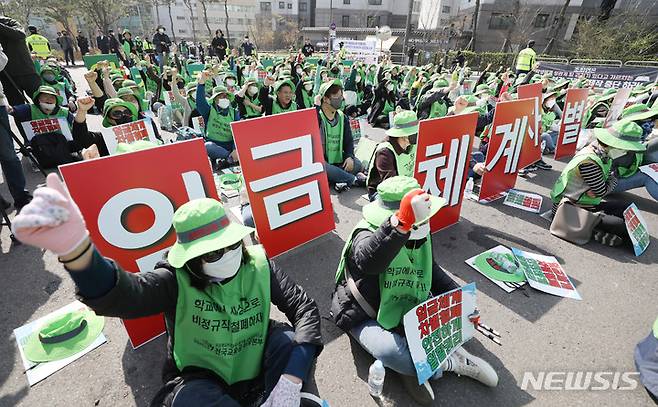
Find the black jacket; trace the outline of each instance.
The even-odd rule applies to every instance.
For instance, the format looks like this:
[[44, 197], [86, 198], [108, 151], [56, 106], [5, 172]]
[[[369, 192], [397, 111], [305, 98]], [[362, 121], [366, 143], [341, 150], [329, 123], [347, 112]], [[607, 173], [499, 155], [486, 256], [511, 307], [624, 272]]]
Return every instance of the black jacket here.
[[84, 36], [79, 34], [76, 38], [80, 52], [84, 54], [89, 52], [89, 44], [88, 39]]
[[97, 36], [96, 39], [97, 46], [99, 50], [100, 50], [102, 54], [109, 54], [110, 50], [110, 40], [108, 36], [103, 36], [101, 39], [101, 36]]
[[152, 42], [156, 53], [169, 52], [171, 41], [167, 34], [163, 33], [156, 32], [153, 37]]
[[[167, 358], [163, 372], [163, 381], [167, 382], [180, 374], [173, 359], [174, 332], [178, 289], [175, 268], [162, 260], [153, 271], [134, 273], [124, 272], [115, 262], [110, 262], [116, 271], [116, 285], [106, 295], [94, 299], [80, 298], [80, 300], [91, 308], [99, 315], [131, 319], [164, 313], [168, 337], [167, 350]], [[308, 297], [305, 291], [275, 265], [270, 261], [270, 277], [271, 303], [284, 313], [295, 329], [294, 343], [298, 344], [307, 343], [318, 346], [318, 355], [323, 345], [322, 342], [319, 310], [314, 300]]]
[[9, 62], [3, 71], [13, 77], [28, 75], [37, 75], [34, 66], [29, 50], [25, 41], [26, 37], [22, 27], [17, 21], [5, 16], [0, 16], [0, 42]]
[[[407, 242], [409, 234], [400, 234], [387, 219], [375, 232], [365, 229], [356, 231], [352, 244], [346, 255], [346, 267], [349, 271], [359, 291], [373, 309], [377, 312], [380, 300], [379, 275], [385, 272], [392, 261]], [[345, 276], [337, 284], [332, 297], [331, 314], [336, 325], [343, 330], [347, 331], [366, 320], [371, 319], [359, 305], [347, 286]], [[432, 284], [431, 291], [434, 296], [457, 288], [460, 286], [450, 278], [433, 259], [432, 264]]]
[[379, 82], [379, 85], [375, 88], [374, 92], [373, 101], [371, 107], [371, 111], [368, 117], [368, 122], [372, 124], [382, 113], [384, 109], [386, 100], [388, 100], [394, 107], [397, 101], [396, 96], [394, 92], [390, 92], [386, 90], [386, 86], [389, 82], [384, 80]]
[[[354, 153], [354, 142], [349, 120], [349, 117], [344, 113], [343, 133], [342, 154], [344, 160], [349, 157], [353, 159], [355, 158]], [[319, 124], [321, 140], [321, 145], [323, 146], [324, 156], [325, 161], [327, 161], [327, 155], [325, 150], [324, 152], [325, 140], [324, 127], [322, 124], [321, 111], [321, 107], [316, 106], [318, 125]]]

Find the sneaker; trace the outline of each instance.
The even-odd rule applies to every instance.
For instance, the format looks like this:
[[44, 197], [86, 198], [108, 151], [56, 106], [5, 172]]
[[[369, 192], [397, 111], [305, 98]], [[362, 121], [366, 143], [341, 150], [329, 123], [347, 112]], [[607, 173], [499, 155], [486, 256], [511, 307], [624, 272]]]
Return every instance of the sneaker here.
[[548, 170], [552, 169], [552, 165], [551, 165], [547, 163], [542, 159], [543, 160], [540, 160], [534, 164], [537, 168], [544, 170]]
[[361, 187], [365, 187], [366, 185], [367, 178], [366, 175], [361, 172], [360, 172], [356, 174], [356, 179], [354, 183], [355, 186]]
[[412, 397], [412, 399], [421, 405], [431, 405], [435, 398], [434, 393], [429, 381], [420, 386], [416, 376], [412, 376], [400, 375], [402, 382], [403, 386], [408, 394]]
[[623, 243], [623, 239], [619, 236], [615, 234], [599, 230], [595, 230], [593, 237], [595, 241], [601, 244], [613, 247], [619, 246]]
[[498, 381], [498, 377], [495, 371], [487, 362], [480, 358], [474, 356], [467, 352], [463, 347], [458, 347], [453, 353], [444, 363], [445, 368], [444, 370], [453, 372], [458, 375], [462, 375], [470, 377], [488, 386], [493, 387], [497, 386]]
[[339, 193], [341, 193], [350, 190], [350, 186], [346, 183], [342, 182], [338, 183], [337, 182], [334, 186], [335, 191]]

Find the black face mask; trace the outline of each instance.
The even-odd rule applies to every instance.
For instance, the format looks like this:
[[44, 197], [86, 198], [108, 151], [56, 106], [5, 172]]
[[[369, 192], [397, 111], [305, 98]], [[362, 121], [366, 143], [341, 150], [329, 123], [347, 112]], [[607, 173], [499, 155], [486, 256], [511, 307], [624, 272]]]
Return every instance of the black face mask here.
[[132, 115], [130, 114], [124, 114], [118, 118], [114, 118], [114, 122], [115, 121], [117, 125], [122, 124], [124, 124], [132, 122]]
[[415, 145], [417, 144], [418, 134], [413, 134], [408, 137], [411, 145]]

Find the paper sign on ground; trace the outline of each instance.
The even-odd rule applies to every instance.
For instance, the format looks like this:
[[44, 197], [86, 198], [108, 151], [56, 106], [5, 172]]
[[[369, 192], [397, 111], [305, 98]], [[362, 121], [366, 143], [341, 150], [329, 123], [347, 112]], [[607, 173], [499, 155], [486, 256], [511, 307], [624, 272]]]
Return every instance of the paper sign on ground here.
[[370, 160], [373, 159], [374, 153], [377, 147], [378, 143], [366, 137], [362, 137], [359, 141], [355, 150], [355, 156], [362, 164], [364, 169], [369, 169]]
[[509, 190], [504, 202], [505, 205], [531, 212], [536, 213], [540, 213], [543, 197], [537, 194], [511, 189], [513, 190]]
[[525, 139], [530, 136], [530, 132], [535, 122], [535, 104], [533, 99], [525, 99], [498, 103], [496, 108], [485, 162], [487, 171], [483, 176], [479, 196], [480, 201], [511, 189], [515, 186], [522, 148]]
[[633, 244], [634, 251], [636, 256], [641, 255], [647, 248], [651, 240], [648, 229], [648, 225], [642, 216], [637, 206], [633, 203], [624, 212], [624, 219], [627, 230]]
[[510, 293], [526, 284], [526, 277], [520, 269], [517, 273], [511, 273], [505, 269], [497, 262], [492, 257], [492, 253], [499, 253], [505, 256], [509, 262], [514, 262], [514, 257], [510, 249], [501, 245], [499, 245], [482, 253], [465, 260], [466, 263], [495, 284], [508, 293]]
[[424, 190], [430, 194], [446, 199], [447, 203], [430, 221], [432, 234], [458, 222], [462, 205], [464, 190], [468, 177], [468, 166], [470, 160], [478, 114], [474, 112], [466, 115], [457, 115], [421, 121], [419, 127], [418, 142], [416, 150], [416, 160], [414, 168], [414, 176]]
[[315, 108], [294, 111], [231, 124], [258, 235], [269, 256], [274, 257], [336, 229], [326, 173], [324, 169], [324, 155]]
[[444, 361], [451, 355], [454, 350], [474, 336], [475, 328], [469, 317], [476, 309], [476, 294], [475, 283], [471, 283], [464, 286], [428, 300], [412, 309], [405, 314], [403, 322], [408, 345], [416, 370], [419, 384], [426, 382], [439, 368]]
[[519, 159], [519, 168], [522, 169], [538, 161], [542, 158], [541, 139], [542, 132], [540, 107], [542, 104], [542, 84], [539, 82], [533, 84], [523, 85], [518, 88], [518, 99], [533, 99], [535, 104], [534, 113], [534, 122], [528, 132], [528, 137], [525, 137], [522, 146], [521, 155]]
[[116, 152], [117, 146], [120, 143], [124, 143], [131, 144], [136, 141], [141, 140], [148, 140], [155, 143], [158, 143], [153, 127], [151, 119], [147, 117], [147, 118], [133, 122], [119, 125], [107, 128], [101, 128], [101, 132], [109, 153], [113, 156]]
[[355, 143], [358, 142], [362, 135], [362, 123], [363, 119], [359, 118], [350, 118], [349, 121], [353, 139]]
[[[103, 256], [113, 259], [125, 270], [132, 272], [152, 270], [163, 255], [177, 240], [172, 225], [174, 211], [189, 200], [208, 197], [219, 200], [203, 140], [194, 139], [134, 152], [59, 166], [70, 194], [80, 209], [95, 246]], [[164, 322], [161, 315], [124, 321], [132, 346], [137, 347], [164, 333]]]
[[571, 88], [567, 90], [561, 123], [555, 150], [555, 159], [572, 156], [575, 154], [579, 135], [582, 125], [582, 121], [586, 108], [587, 99], [589, 90], [584, 89]]
[[75, 301], [67, 305], [40, 318], [15, 329], [14, 334], [29, 385], [32, 386], [39, 382], [108, 341], [102, 332], [99, 335], [90, 345], [78, 353], [67, 358], [49, 362], [36, 363], [27, 359], [24, 352], [24, 347], [30, 334], [36, 330], [40, 329], [42, 324], [59, 315], [74, 311], [80, 309], [86, 309], [87, 307], [79, 301]]
[[23, 130], [28, 141], [30, 141], [37, 135], [56, 132], [60, 133], [69, 141], [73, 141], [71, 130], [67, 121], [65, 118], [49, 118], [47, 119], [42, 119], [29, 121], [21, 123]]
[[511, 248], [513, 253], [524, 273], [530, 286], [536, 289], [553, 295], [581, 300], [581, 297], [555, 257], [551, 256], [545, 256], [533, 253], [522, 251], [515, 248]]
[[630, 96], [632, 89], [630, 88], [621, 88], [618, 89], [612, 102], [604, 123], [604, 127], [608, 127], [618, 120], [623, 111], [626, 104]]
[[639, 167], [640, 171], [646, 174], [650, 177], [656, 182], [658, 183], [658, 163], [654, 163], [646, 165]]

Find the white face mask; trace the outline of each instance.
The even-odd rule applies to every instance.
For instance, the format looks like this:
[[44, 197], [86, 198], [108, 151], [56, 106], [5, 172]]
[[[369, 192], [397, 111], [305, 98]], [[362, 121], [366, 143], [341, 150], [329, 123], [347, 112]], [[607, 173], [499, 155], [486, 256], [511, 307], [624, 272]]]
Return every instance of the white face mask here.
[[227, 79], [226, 81], [226, 85], [227, 87], [231, 87], [235, 85], [235, 80], [233, 79]]
[[392, 84], [388, 84], [386, 87], [386, 89], [390, 92], [394, 90], [394, 85]]
[[217, 104], [218, 107], [222, 109], [225, 109], [229, 107], [230, 103], [229, 99], [223, 98], [222, 99], [218, 99]]
[[555, 99], [550, 99], [546, 101], [545, 100], [545, 105], [548, 109], [552, 109], [556, 102]]
[[249, 86], [247, 91], [250, 96], [255, 96], [258, 92], [258, 88], [255, 86]]
[[164, 33], [165, 30], [163, 29], [158, 29], [159, 34], [160, 33]]
[[46, 112], [51, 112], [55, 109], [56, 105], [55, 103], [48, 103], [40, 102], [39, 104], [42, 110]]
[[303, 69], [299, 68], [297, 69], [296, 70], [297, 74], [300, 75], [303, 73]]
[[237, 273], [240, 267], [242, 259], [242, 245], [233, 250], [227, 252], [218, 260], [212, 263], [204, 263], [202, 266], [203, 273], [212, 279], [223, 280], [232, 277]]
[[429, 222], [425, 222], [417, 227], [417, 229], [412, 229], [410, 235], [409, 240], [419, 240], [424, 238], [428, 236], [430, 232], [430, 224]]
[[310, 91], [313, 89], [313, 84], [305, 84], [304, 86], [305, 90]]
[[610, 148], [607, 153], [607, 154], [610, 158], [614, 160], [615, 159], [623, 156], [626, 154], [626, 150], [619, 149], [615, 148]]

